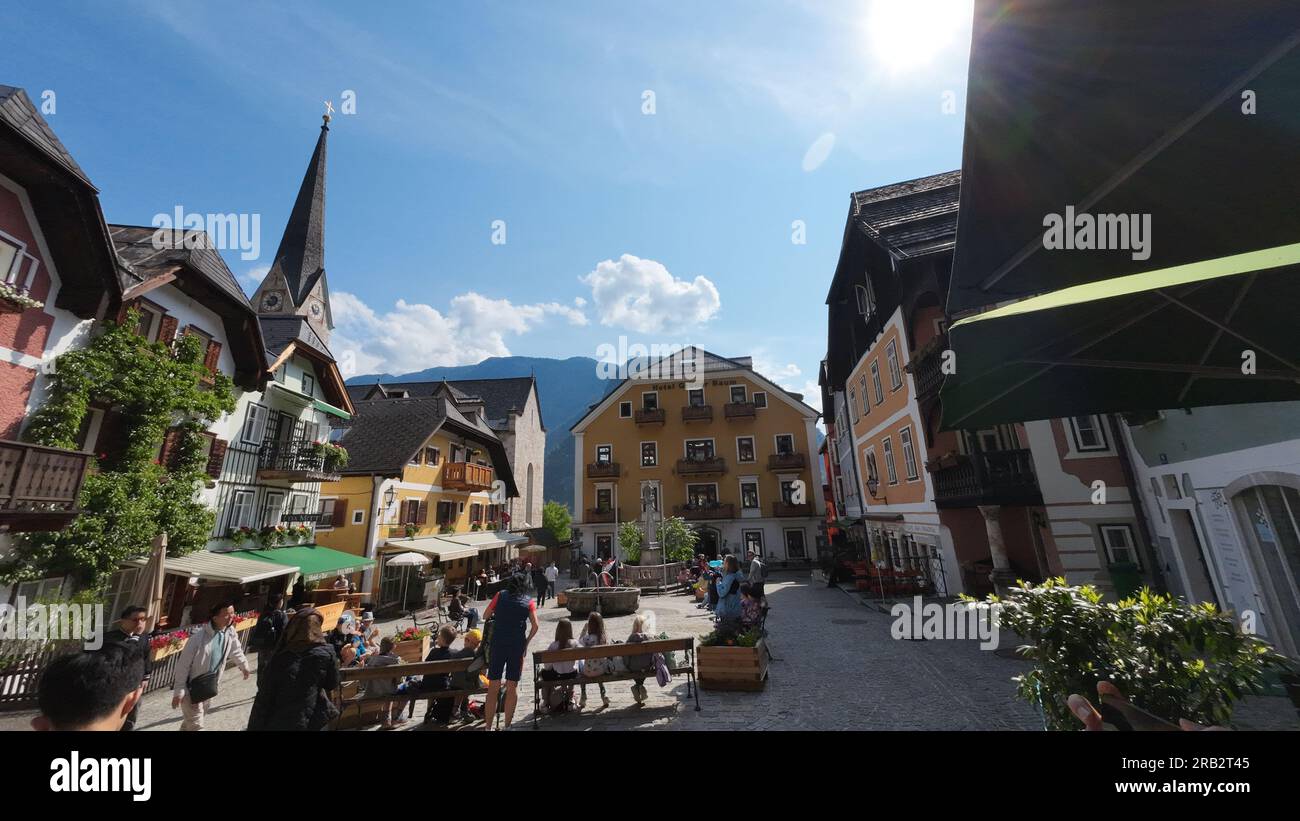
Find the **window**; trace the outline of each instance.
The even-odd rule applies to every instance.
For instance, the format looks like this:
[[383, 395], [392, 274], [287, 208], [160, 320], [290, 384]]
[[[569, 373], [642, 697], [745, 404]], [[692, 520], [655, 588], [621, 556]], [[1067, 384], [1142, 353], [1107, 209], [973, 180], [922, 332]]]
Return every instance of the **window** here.
[[854, 389], [851, 386], [848, 390], [848, 402], [854, 423], [861, 417], [860, 416], [856, 400], [856, 394]]
[[860, 376], [861, 415], [865, 415], [869, 414], [870, 408], [870, 403], [867, 388], [866, 373]]
[[742, 536], [742, 541], [746, 555], [751, 549], [760, 557], [764, 555], [763, 546], [763, 531], [759, 530], [744, 530]]
[[151, 342], [158, 341], [164, 312], [161, 308], [142, 302], [137, 302], [133, 307], [137, 308], [141, 314], [136, 328], [135, 333]]
[[365, 516], [365, 511], [360, 509], [353, 511], [352, 518], [352, 525], [360, 525], [364, 524]]
[[797, 504], [794, 500], [795, 479], [784, 479], [780, 481], [780, 493], [783, 503], [790, 505]]
[[791, 434], [777, 434], [775, 438], [776, 454], [786, 456], [794, 454], [794, 436]]
[[470, 522], [482, 524], [483, 519], [483, 505], [479, 503], [472, 503], [470, 506]]
[[701, 407], [705, 405], [704, 389], [700, 388], [701, 389], [688, 389], [688, 404], [692, 407]]
[[766, 392], [757, 391], [752, 394], [751, 401], [756, 408], [767, 408], [767, 396]]
[[438, 466], [440, 459], [440, 449], [436, 447], [425, 447], [425, 464], [429, 466]]
[[867, 472], [869, 480], [879, 481], [879, 475], [875, 453], [873, 449], [868, 449], [865, 453]]
[[653, 467], [657, 466], [657, 442], [643, 442], [641, 445], [641, 463], [643, 467]]
[[874, 312], [875, 303], [873, 290], [869, 276], [863, 284], [855, 285], [855, 295], [859, 314], [865, 317], [871, 316]]
[[265, 435], [268, 416], [267, 408], [261, 405], [250, 403], [247, 408], [245, 422], [241, 436], [243, 441], [249, 443], [260, 443]]
[[1140, 567], [1140, 562], [1135, 548], [1132, 530], [1130, 526], [1125, 524], [1117, 525], [1103, 525], [1099, 527], [1110, 564], [1123, 563], [1132, 563]]
[[730, 387], [730, 403], [746, 403], [746, 387], [743, 385], [734, 385]]
[[697, 508], [716, 507], [718, 503], [718, 493], [716, 484], [693, 484], [687, 486], [688, 506]]
[[284, 492], [267, 491], [264, 501], [260, 521], [263, 526], [274, 526], [280, 524], [284, 510]]
[[106, 413], [103, 408], [89, 408], [84, 416], [76, 440], [77, 450], [88, 451], [95, 453], [99, 452], [97, 446], [100, 433]]
[[740, 483], [742, 509], [758, 509], [760, 505], [759, 501], [758, 486], [757, 481], [751, 480], [745, 480]]
[[455, 515], [455, 510], [454, 503], [450, 501], [439, 501], [436, 506], [435, 515], [435, 523], [439, 525], [445, 525], [450, 524], [454, 521]]
[[905, 472], [908, 480], [913, 481], [917, 480], [919, 475], [912, 436], [912, 430], [910, 426], [903, 428], [900, 432], [900, 440], [903, 452]]
[[882, 446], [888, 478], [888, 484], [893, 485], [898, 483], [895, 464], [893, 456], [893, 449], [891, 437], [885, 437], [883, 441]]
[[249, 490], [237, 490], [232, 494], [229, 528], [253, 527], [254, 503], [254, 492]]
[[799, 529], [785, 531], [785, 543], [787, 558], [798, 559], [806, 558], [806, 548], [804, 531]]
[[321, 499], [319, 513], [316, 525], [318, 529], [332, 529], [333, 525], [335, 509], [337, 499]]
[[644, 410], [658, 410], [658, 394], [654, 391], [642, 393], [643, 407]]
[[897, 350], [897, 340], [891, 339], [886, 347], [886, 356], [888, 364], [891, 386], [891, 390], [896, 390], [902, 387], [902, 379]]
[[612, 510], [612, 488], [599, 488], [596, 492], [596, 509], [601, 512]]
[[27, 253], [26, 244], [15, 238], [0, 231], [0, 280], [24, 293], [30, 289], [39, 263], [37, 258]]
[[1108, 450], [1108, 446], [1104, 430], [1099, 416], [1094, 415], [1069, 417], [1076, 450], [1080, 452]]
[[598, 556], [606, 559], [612, 557], [612, 535], [596, 535], [596, 551]]
[[754, 442], [754, 438], [748, 436], [737, 438], [737, 458], [738, 462], [747, 463], [752, 463], [756, 461]]
[[314, 396], [314, 378], [311, 374], [304, 373], [302, 376], [302, 393], [303, 393], [309, 396]]
[[603, 445], [598, 445], [596, 449], [596, 463], [600, 465], [608, 465], [612, 463], [612, 445], [607, 444]]
[[624, 401], [619, 403], [619, 418], [630, 418], [632, 415], [632, 403], [629, 401]]
[[712, 439], [703, 439], [699, 440], [687, 440], [685, 446], [686, 458], [691, 461], [702, 461], [709, 460], [714, 458], [714, 445]]
[[884, 404], [884, 395], [880, 375], [878, 360], [873, 360], [870, 364], [870, 369], [876, 405]]

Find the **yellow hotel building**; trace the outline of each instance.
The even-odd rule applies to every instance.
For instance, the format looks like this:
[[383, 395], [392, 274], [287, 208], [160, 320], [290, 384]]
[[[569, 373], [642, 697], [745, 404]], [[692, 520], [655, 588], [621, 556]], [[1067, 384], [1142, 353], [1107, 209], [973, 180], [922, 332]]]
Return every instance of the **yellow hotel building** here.
[[[646, 521], [643, 496], [657, 506], [660, 517], [681, 516], [700, 533], [698, 551], [713, 556], [726, 549], [739, 554], [750, 548], [776, 563], [805, 563], [816, 559], [818, 513], [824, 509], [821, 479], [817, 465], [817, 411], [803, 402], [801, 395], [785, 391], [753, 370], [750, 357], [726, 358], [697, 349], [648, 364], [641, 373], [625, 379], [573, 426], [576, 474], [574, 508], [584, 550], [603, 556], [621, 555], [616, 534], [621, 521]], [[667, 374], [685, 378], [654, 378]]]
[[316, 532], [317, 544], [377, 560], [377, 571], [368, 571], [361, 589], [369, 592], [376, 608], [408, 606], [423, 598], [423, 589], [412, 589], [410, 568], [387, 565], [387, 558], [406, 552], [424, 553], [431, 565], [416, 570], [441, 569], [450, 585], [460, 583], [483, 567], [508, 561], [511, 546], [528, 542], [528, 537], [508, 532], [505, 502], [519, 496], [503, 444], [477, 411], [458, 408], [450, 396], [439, 392], [432, 396], [354, 402], [356, 414], [338, 442], [349, 451], [349, 463], [338, 471], [340, 480], [321, 484], [321, 519]]

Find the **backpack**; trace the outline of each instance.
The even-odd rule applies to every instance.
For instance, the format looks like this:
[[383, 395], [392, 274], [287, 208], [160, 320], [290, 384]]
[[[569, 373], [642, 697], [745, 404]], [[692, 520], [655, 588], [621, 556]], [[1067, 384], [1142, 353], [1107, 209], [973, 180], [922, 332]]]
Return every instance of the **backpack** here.
[[273, 621], [272, 616], [280, 611], [276, 611], [259, 619], [253, 630], [249, 643], [252, 648], [258, 650], [275, 648], [280, 633]]

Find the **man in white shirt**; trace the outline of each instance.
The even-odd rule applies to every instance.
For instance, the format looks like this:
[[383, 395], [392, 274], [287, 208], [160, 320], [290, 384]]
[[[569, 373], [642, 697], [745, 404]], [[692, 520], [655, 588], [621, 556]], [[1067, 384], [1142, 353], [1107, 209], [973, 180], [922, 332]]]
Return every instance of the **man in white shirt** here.
[[545, 576], [548, 588], [547, 593], [549, 597], [553, 598], [556, 593], [556, 583], [558, 579], [559, 571], [553, 560], [545, 570]]

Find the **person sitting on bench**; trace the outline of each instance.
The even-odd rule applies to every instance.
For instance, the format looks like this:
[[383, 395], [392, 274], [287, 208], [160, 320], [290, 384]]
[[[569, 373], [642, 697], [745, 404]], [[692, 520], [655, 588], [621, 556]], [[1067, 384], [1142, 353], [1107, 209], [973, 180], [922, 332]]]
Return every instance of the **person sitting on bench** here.
[[477, 627], [479, 620], [479, 614], [477, 609], [468, 607], [468, 597], [464, 594], [453, 596], [448, 608], [449, 617], [454, 621], [458, 621], [463, 617], [466, 621], [466, 629], [471, 630]]
[[[543, 711], [556, 712], [566, 711], [572, 704], [572, 685], [561, 687], [543, 687], [539, 696]], [[576, 679], [578, 674], [575, 661], [564, 661], [545, 664], [541, 672], [541, 678], [546, 681], [567, 681]], [[556, 624], [555, 639], [548, 647], [547, 651], [565, 650], [577, 648], [579, 643], [574, 639], [572, 623], [567, 619], [562, 619]]]
[[[426, 662], [445, 661], [454, 658], [451, 646], [457, 637], [456, 629], [450, 625], [445, 625], [439, 629], [434, 646], [425, 659]], [[448, 724], [459, 701], [459, 697], [455, 700], [447, 698], [431, 699], [423, 720], [425, 724], [435, 720], [443, 724]], [[423, 675], [420, 687], [421, 692], [440, 692], [452, 689], [451, 676], [447, 674]]]

